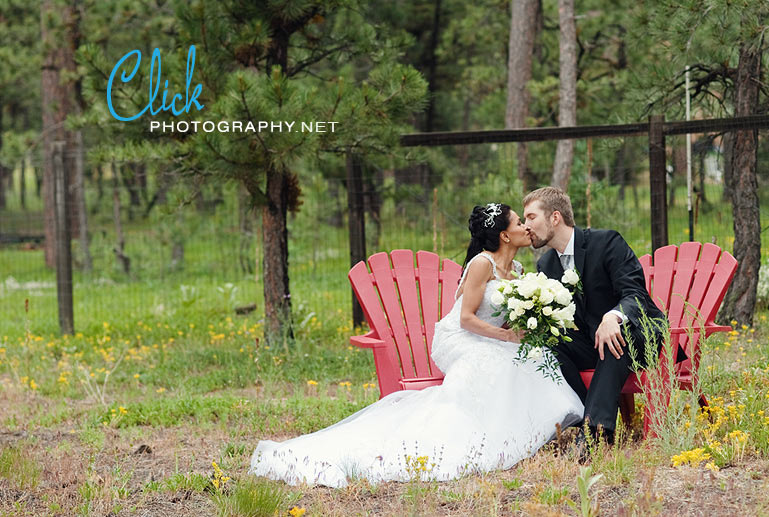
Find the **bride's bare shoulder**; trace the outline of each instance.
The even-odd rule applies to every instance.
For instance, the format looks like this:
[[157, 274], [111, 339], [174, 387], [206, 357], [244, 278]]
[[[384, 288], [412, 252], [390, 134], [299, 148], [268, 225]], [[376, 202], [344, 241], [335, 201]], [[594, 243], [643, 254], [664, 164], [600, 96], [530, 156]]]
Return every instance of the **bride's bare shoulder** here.
[[467, 266], [467, 276], [473, 276], [479, 278], [484, 274], [492, 274], [493, 268], [492, 261], [485, 259], [479, 259], [481, 260], [473, 259]]

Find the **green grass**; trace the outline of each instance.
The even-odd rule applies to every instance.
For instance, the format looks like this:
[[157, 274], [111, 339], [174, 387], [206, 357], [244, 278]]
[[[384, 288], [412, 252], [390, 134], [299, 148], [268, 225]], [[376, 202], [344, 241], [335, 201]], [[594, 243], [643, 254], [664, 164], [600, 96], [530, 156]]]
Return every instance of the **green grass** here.
[[271, 517], [280, 513], [282, 509], [289, 506], [301, 497], [301, 493], [288, 489], [282, 484], [262, 479], [249, 478], [238, 481], [231, 489], [217, 493], [214, 498], [219, 515], [223, 517]]
[[4, 478], [11, 482], [11, 485], [21, 490], [26, 490], [33, 489], [38, 485], [41, 472], [41, 467], [36, 461], [27, 451], [24, 442], [11, 446], [4, 446], [0, 451], [0, 478]]
[[[162, 486], [165, 490], [172, 492], [183, 491], [203, 492], [211, 487], [211, 481], [207, 476], [197, 473], [176, 473], [165, 480]], [[159, 487], [149, 487], [152, 489], [156, 489]]]

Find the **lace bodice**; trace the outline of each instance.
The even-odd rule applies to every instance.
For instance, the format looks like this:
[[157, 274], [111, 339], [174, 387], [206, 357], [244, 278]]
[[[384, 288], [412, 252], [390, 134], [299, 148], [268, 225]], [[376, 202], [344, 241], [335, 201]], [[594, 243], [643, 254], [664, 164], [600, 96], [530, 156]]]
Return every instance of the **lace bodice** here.
[[[457, 290], [462, 286], [466, 277], [470, 264], [480, 257], [482, 257], [490, 262], [492, 266], [492, 272], [496, 280], [501, 280], [501, 279], [497, 271], [497, 266], [495, 261], [489, 253], [485, 252], [481, 252], [470, 260], [464, 270], [459, 283]], [[521, 263], [513, 259], [511, 266], [511, 271], [520, 275], [524, 271]]]
[[[476, 312], [476, 315], [482, 320], [496, 326], [501, 326], [503, 321], [503, 316], [491, 316], [496, 310], [491, 303], [491, 296], [494, 291], [499, 285], [500, 279], [495, 262], [491, 256], [487, 252], [482, 252], [471, 259], [461, 277], [458, 289], [463, 285], [467, 272], [471, 263], [481, 257], [489, 261], [492, 266], [492, 271], [495, 278], [490, 280], [486, 285], [482, 302]], [[459, 295], [456, 300], [451, 312], [443, 319], [448, 319], [454, 321], [459, 328], [459, 316], [461, 309], [463, 294]], [[514, 260], [512, 266], [514, 271], [519, 274], [522, 272], [522, 265], [518, 262]]]
[[[501, 326], [503, 322], [503, 315], [492, 316], [496, 309], [491, 302], [491, 296], [500, 284], [500, 280], [496, 279], [492, 279], [486, 284], [483, 299], [476, 312], [476, 316], [480, 319], [495, 326]], [[450, 313], [452, 318], [456, 318], [457, 325], [460, 317], [463, 295], [460, 295], [456, 301]], [[450, 316], [448, 314], [446, 318]]]

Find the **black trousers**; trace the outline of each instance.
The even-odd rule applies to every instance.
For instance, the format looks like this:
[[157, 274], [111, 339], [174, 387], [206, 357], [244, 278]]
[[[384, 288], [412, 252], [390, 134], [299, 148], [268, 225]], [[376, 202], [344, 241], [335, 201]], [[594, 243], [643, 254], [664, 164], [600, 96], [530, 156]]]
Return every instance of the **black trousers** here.
[[[591, 427], [602, 426], [607, 432], [614, 432], [621, 390], [628, 377], [634, 371], [629, 347], [623, 347], [624, 353], [619, 359], [615, 358], [608, 349], [604, 346], [604, 360], [601, 360], [592, 340], [586, 332], [577, 331], [569, 334], [573, 341], [561, 343], [555, 347], [556, 355], [561, 365], [561, 370], [567, 382], [580, 398], [585, 406], [585, 417]], [[631, 324], [627, 324], [629, 335], [637, 354], [637, 359], [641, 366], [645, 366], [644, 355], [645, 346], [655, 346], [657, 353], [662, 343], [660, 335], [654, 344], [646, 344], [642, 331]], [[589, 391], [585, 386], [578, 371], [595, 369]]]

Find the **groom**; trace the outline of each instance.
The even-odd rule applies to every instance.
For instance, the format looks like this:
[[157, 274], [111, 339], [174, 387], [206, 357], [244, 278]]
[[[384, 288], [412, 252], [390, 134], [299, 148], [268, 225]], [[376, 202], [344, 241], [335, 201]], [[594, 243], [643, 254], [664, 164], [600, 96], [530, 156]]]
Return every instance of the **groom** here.
[[[663, 321], [666, 317], [653, 302], [646, 289], [642, 266], [631, 249], [618, 232], [611, 230], [583, 229], [575, 226], [570, 199], [562, 190], [552, 187], [544, 187], [530, 193], [523, 199], [525, 224], [535, 249], [547, 245], [552, 248], [538, 260], [537, 269], [551, 278], [560, 280], [565, 270], [575, 268], [583, 284], [583, 293], [575, 295], [576, 310], [575, 321], [578, 329], [569, 332], [572, 342], [561, 342], [555, 349], [565, 379], [585, 404], [585, 418], [594, 436], [601, 427], [608, 442], [612, 443], [621, 389], [631, 372], [632, 362], [625, 337], [629, 335], [637, 352], [637, 359], [643, 364], [645, 341], [640, 322], [642, 311], [650, 318]], [[579, 370], [595, 369], [589, 391], [582, 382]], [[657, 330], [655, 345], [658, 350], [662, 343], [661, 331]]]

